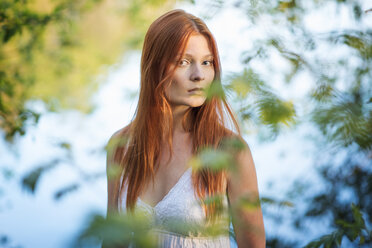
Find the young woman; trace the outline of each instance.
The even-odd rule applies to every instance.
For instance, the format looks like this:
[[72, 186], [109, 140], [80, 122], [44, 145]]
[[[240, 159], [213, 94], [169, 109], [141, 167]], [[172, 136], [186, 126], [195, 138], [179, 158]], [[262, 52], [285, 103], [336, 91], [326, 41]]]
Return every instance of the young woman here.
[[[258, 203], [258, 191], [256, 174], [253, 160], [248, 146], [241, 137], [238, 125], [223, 94], [205, 93], [210, 89], [221, 89], [221, 73], [219, 57], [215, 40], [205, 23], [200, 19], [181, 10], [173, 10], [160, 17], [152, 23], [145, 37], [141, 61], [141, 80], [139, 100], [135, 116], [131, 123], [114, 134], [109, 141], [107, 160], [107, 172], [117, 168], [120, 172], [117, 177], [108, 177], [108, 215], [119, 212], [133, 212], [137, 209], [145, 210], [153, 217], [158, 228], [156, 233], [159, 247], [230, 247], [228, 234], [215, 237], [182, 234], [168, 225], [173, 220], [182, 223], [213, 223], [227, 213], [217, 202], [209, 204], [207, 200], [217, 196], [222, 196], [220, 203], [230, 209], [233, 214], [232, 222], [238, 247], [265, 247], [265, 235], [261, 208]], [[202, 167], [198, 169], [190, 167], [190, 161], [207, 147], [212, 151], [220, 149], [228, 138], [234, 138], [243, 142], [243, 149], [236, 151], [226, 149], [234, 159], [230, 170], [228, 165], [218, 170], [209, 167]], [[247, 196], [255, 201], [247, 204], [255, 208], [241, 207], [242, 199], [248, 200]], [[227, 129], [230, 123], [236, 130]], [[230, 223], [226, 223], [227, 230]]]

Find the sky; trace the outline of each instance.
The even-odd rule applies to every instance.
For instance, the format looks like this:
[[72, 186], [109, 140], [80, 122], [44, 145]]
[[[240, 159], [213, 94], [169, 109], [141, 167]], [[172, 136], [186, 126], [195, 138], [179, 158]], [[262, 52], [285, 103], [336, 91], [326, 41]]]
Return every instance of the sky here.
[[[112, 66], [106, 77], [101, 77], [102, 85], [93, 97], [97, 109], [91, 114], [86, 116], [76, 111], [66, 111], [62, 113], [47, 113], [42, 116], [37, 126], [30, 126], [25, 136], [18, 140], [13, 148], [0, 141], [0, 168], [14, 168], [14, 177], [8, 180], [0, 176], [0, 234], [7, 234], [14, 245], [20, 245], [25, 248], [38, 247], [52, 247], [59, 248], [68, 247], [92, 212], [106, 214], [107, 195], [106, 180], [104, 175], [106, 155], [102, 149], [113, 133], [129, 123], [135, 111], [139, 81], [140, 51], [133, 51], [125, 54], [120, 62]], [[313, 155], [317, 148], [312, 140], [305, 137], [312, 128], [305, 125], [300, 128], [283, 133], [273, 142], [261, 142], [256, 132], [244, 136], [251, 149], [257, 172], [260, 194], [269, 196], [284, 197], [287, 189], [296, 178], [314, 179], [314, 170], [311, 165], [315, 162]], [[217, 40], [222, 64], [223, 75], [240, 72], [242, 68], [240, 61], [241, 52], [252, 46], [250, 37], [264, 36], [263, 30], [271, 30], [264, 24], [247, 30], [246, 27], [251, 25], [245, 21], [244, 13], [235, 8], [226, 7], [213, 18], [205, 20]], [[75, 164], [66, 161], [45, 173], [40, 180], [34, 195], [21, 188], [20, 181], [24, 174], [54, 158], [64, 158], [71, 156]], [[309, 84], [304, 77], [303, 83], [288, 87], [279, 80], [270, 85], [287, 99], [300, 99], [308, 90]], [[78, 190], [59, 200], [53, 198], [56, 191], [68, 185], [81, 182], [81, 173], [101, 173], [101, 178], [83, 182]], [[308, 25], [325, 32], [334, 25], [341, 25], [346, 28], [354, 24], [348, 22], [336, 24], [336, 20], [324, 22], [325, 13], [319, 13], [311, 17]], [[198, 16], [213, 12], [207, 11], [202, 2], [198, 2], [197, 6], [183, 4], [176, 6]], [[265, 217], [265, 229], [272, 234], [288, 231], [277, 227]], [[71, 143], [72, 148], [70, 153], [53, 145], [65, 141]], [[41, 112], [46, 112], [42, 102], [35, 101], [29, 103], [30, 107]], [[277, 57], [278, 70], [286, 70], [286, 65]], [[341, 15], [348, 15], [341, 10]], [[347, 17], [341, 19], [347, 21]]]

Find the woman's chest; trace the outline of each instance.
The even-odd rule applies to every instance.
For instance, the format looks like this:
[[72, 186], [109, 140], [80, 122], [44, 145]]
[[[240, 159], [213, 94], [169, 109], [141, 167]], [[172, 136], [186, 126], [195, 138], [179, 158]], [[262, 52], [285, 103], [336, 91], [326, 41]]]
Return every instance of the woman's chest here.
[[145, 186], [140, 195], [140, 198], [151, 206], [155, 206], [159, 202], [171, 191], [184, 175], [188, 169], [191, 169], [189, 162], [192, 157], [192, 152], [191, 145], [181, 144], [173, 144], [173, 150], [171, 156], [169, 150], [165, 146], [160, 153], [156, 171], [152, 182], [148, 182]]
[[[192, 170], [189, 167], [170, 190], [166, 193], [164, 197], [152, 206], [140, 197], [138, 197], [136, 204], [136, 210], [144, 211], [147, 214], [149, 214], [153, 217], [156, 224], [162, 226], [169, 226], [178, 222], [183, 223], [187, 222], [196, 223], [202, 222], [205, 218], [205, 214], [200, 201], [194, 193], [191, 177]], [[125, 211], [127, 191], [126, 185], [122, 196], [121, 209]]]

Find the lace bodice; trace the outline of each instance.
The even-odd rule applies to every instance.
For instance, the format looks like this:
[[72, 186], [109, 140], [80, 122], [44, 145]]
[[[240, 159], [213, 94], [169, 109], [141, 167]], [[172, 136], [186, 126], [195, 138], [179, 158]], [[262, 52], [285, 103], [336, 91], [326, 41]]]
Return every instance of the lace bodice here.
[[[177, 182], [157, 205], [153, 207], [138, 198], [136, 204], [136, 208], [149, 215], [157, 229], [160, 228], [159, 235], [161, 242], [160, 247], [230, 247], [228, 234], [217, 238], [211, 238], [203, 236], [201, 233], [195, 232], [182, 233], [183, 230], [179, 230], [175, 224], [183, 223], [189, 226], [198, 225], [203, 225], [206, 217], [203, 209], [199, 201], [195, 195], [191, 180], [192, 168], [189, 168], [179, 179]], [[123, 193], [119, 201], [119, 209], [122, 213], [126, 211], [126, 206], [125, 202], [127, 194], [127, 187], [125, 184], [124, 187]], [[225, 196], [223, 201], [226, 210], [227, 206], [227, 197]], [[226, 223], [226, 231], [229, 227], [229, 223]]]

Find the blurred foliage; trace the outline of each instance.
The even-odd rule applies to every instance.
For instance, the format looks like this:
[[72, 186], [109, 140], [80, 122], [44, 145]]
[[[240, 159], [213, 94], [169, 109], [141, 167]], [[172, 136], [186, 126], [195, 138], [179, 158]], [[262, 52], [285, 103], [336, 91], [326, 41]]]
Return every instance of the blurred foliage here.
[[111, 215], [106, 218], [100, 215], [93, 215], [88, 227], [78, 238], [74, 247], [93, 247], [101, 244], [102, 240], [104, 240], [103, 247], [123, 247], [127, 246], [131, 243], [135, 243], [137, 247], [155, 247], [155, 237], [150, 231], [150, 222], [149, 216], [142, 213], [138, 213], [134, 215], [127, 215], [123, 214]]
[[174, 1], [162, 0], [123, 1], [117, 0], [1, 0], [0, 5], [0, 127], [4, 132], [7, 140], [11, 141], [16, 134], [24, 135], [26, 122], [37, 123], [41, 114], [34, 111], [26, 103], [31, 100], [40, 99], [44, 101], [49, 111], [59, 111], [63, 109], [75, 109], [88, 113], [94, 109], [90, 97], [97, 89], [104, 75], [108, 72], [109, 66], [119, 62], [124, 52], [130, 49], [139, 49], [148, 26], [153, 19], [173, 6]]
[[372, 163], [370, 157], [363, 157], [363, 153], [356, 151], [347, 154], [345, 159], [339, 164], [331, 160], [326, 164], [319, 167], [318, 174], [323, 183], [322, 188], [315, 192], [309, 187], [305, 187], [299, 194], [294, 186], [289, 195], [291, 198], [295, 198], [299, 201], [307, 203], [305, 207], [301, 210], [293, 211], [291, 220], [294, 227], [306, 233], [308, 225], [321, 225], [335, 231], [331, 233], [323, 236], [307, 245], [306, 247], [340, 247], [343, 240], [347, 239], [350, 243], [347, 247], [370, 247], [372, 244], [372, 231], [371, 227], [372, 219], [372, 199], [368, 196], [372, 194]]
[[51, 169], [55, 167], [61, 161], [58, 159], [56, 159], [49, 162], [45, 165], [43, 165], [34, 169], [29, 173], [24, 176], [22, 180], [22, 185], [24, 188], [32, 193], [34, 193], [36, 189], [37, 184], [39, 181], [40, 176], [46, 171]]
[[[357, 142], [362, 148], [371, 148], [372, 136], [371, 116], [372, 106], [369, 102], [371, 98], [372, 32], [363, 22], [367, 12], [363, 12], [361, 8], [362, 1], [329, 1], [236, 1], [235, 6], [245, 13], [252, 25], [258, 24], [257, 20], [265, 20], [265, 27], [269, 27], [263, 38], [252, 39], [252, 47], [243, 53], [242, 62], [245, 68], [242, 73], [231, 76], [228, 80], [227, 89], [232, 90], [234, 96], [240, 107], [239, 115], [243, 123], [252, 123], [256, 126], [269, 126], [272, 138], [276, 136], [280, 130], [280, 123], [284, 127], [291, 124], [296, 124], [295, 120], [306, 121], [307, 114], [313, 116], [312, 120], [324, 134], [329, 138], [329, 142], [344, 146]], [[331, 28], [328, 33], [318, 33], [308, 27], [309, 19], [314, 13], [328, 11], [334, 12], [338, 8], [345, 8], [354, 19], [354, 29]], [[268, 86], [279, 80], [291, 84], [303, 84], [301, 75], [307, 75], [311, 84], [312, 89], [306, 99], [299, 99], [306, 102], [279, 99]], [[289, 70], [277, 72], [273, 70], [279, 61], [288, 66]], [[296, 109], [301, 108], [300, 104], [308, 104], [306, 111], [301, 117]], [[259, 64], [263, 64], [266, 68], [255, 69]], [[332, 56], [324, 56], [325, 48]], [[337, 56], [337, 51], [341, 51], [341, 55]], [[264, 80], [257, 75], [265, 76]], [[275, 58], [278, 54], [282, 59]]]
[[[267, 247], [370, 247], [372, 243], [371, 233], [372, 193], [372, 85], [371, 81], [372, 31], [366, 24], [367, 15], [371, 15], [370, 7], [363, 9], [363, 0], [328, 0], [248, 1], [238, 0], [233, 2], [234, 7], [245, 14], [248, 21], [247, 29], [265, 23], [262, 37], [253, 37], [241, 57], [242, 71], [229, 76], [223, 86], [234, 101], [243, 129], [256, 128], [268, 138], [276, 138], [282, 131], [303, 123], [311, 123], [325, 140], [318, 141], [318, 182], [306, 182], [300, 178], [288, 194], [288, 199], [278, 200], [271, 197], [261, 197], [260, 201], [249, 196], [242, 197], [240, 206], [246, 209], [254, 208], [261, 203], [264, 209], [270, 206], [285, 207], [291, 214], [291, 226], [299, 232], [309, 234], [309, 226], [330, 230], [312, 241], [302, 239], [296, 235], [277, 234], [267, 238]], [[90, 96], [99, 86], [98, 76], [107, 72], [107, 66], [116, 63], [125, 51], [139, 48], [149, 23], [172, 5], [173, 1], [155, 0], [126, 1], [112, 0], [33, 0], [2, 0], [0, 5], [0, 127], [9, 141], [17, 134], [25, 134], [27, 122], [37, 123], [41, 115], [26, 104], [35, 99], [43, 99], [49, 111], [59, 111], [63, 109], [77, 109], [89, 113], [95, 107], [90, 104]], [[154, 237], [149, 231], [149, 219], [145, 216], [107, 216], [95, 215], [77, 241], [76, 247], [98, 245], [103, 239], [108, 247], [133, 242], [140, 247], [151, 247], [154, 243]], [[231, 139], [218, 149], [203, 148], [190, 164], [197, 169], [234, 169], [234, 152], [244, 146]], [[310, 27], [318, 12], [342, 23], [343, 11], [350, 17], [351, 28], [338, 25], [329, 26], [329, 30], [318, 32]], [[22, 178], [24, 188], [34, 193], [43, 172], [50, 170], [60, 163], [55, 160], [33, 170]], [[308, 89], [305, 96], [283, 97], [276, 93], [275, 86], [281, 82], [288, 88], [304, 85]], [[55, 200], [80, 188], [80, 182], [72, 184], [54, 193]], [[206, 93], [208, 98], [225, 94], [220, 85], [214, 84]], [[218, 0], [210, 3], [214, 8], [221, 8], [231, 2]], [[103, 175], [87, 175], [81, 171], [82, 179], [89, 180]], [[220, 197], [202, 200], [208, 204], [220, 202]], [[58, 145], [69, 152], [72, 148], [69, 143], [63, 142]], [[8, 244], [8, 236], [0, 236], [0, 243]], [[189, 231], [188, 225], [178, 225], [179, 230]], [[11, 177], [13, 173], [3, 170], [4, 177]], [[206, 234], [219, 233], [213, 227]], [[117, 175], [118, 171], [109, 171], [109, 176]], [[109, 144], [105, 149], [110, 150], [113, 146]], [[340, 157], [346, 150], [347, 156]]]
[[[160, 225], [154, 222], [151, 215], [148, 212], [138, 209], [133, 213], [129, 214], [121, 213], [108, 215], [106, 218], [98, 214], [92, 215], [89, 225], [79, 236], [75, 245], [75, 247], [89, 247], [96, 246], [102, 243], [102, 247], [125, 247], [131, 244], [135, 244], [135, 247], [156, 247], [156, 232], [160, 230], [170, 230], [179, 234], [180, 235], [200, 236], [204, 237], [206, 236], [213, 237], [223, 234], [227, 234], [230, 230], [226, 230], [228, 219], [221, 219], [221, 221], [212, 225], [202, 225], [199, 223], [182, 221], [176, 218], [172, 219], [168, 219], [166, 225]], [[211, 204], [216, 201], [216, 198], [206, 200], [206, 204]]]
[[[372, 138], [372, 70], [372, 31], [367, 22], [371, 6], [366, 6], [364, 1], [333, 0], [317, 1], [294, 0], [282, 1], [266, 0], [268, 1], [234, 1], [234, 7], [246, 14], [248, 22], [247, 29], [262, 28], [259, 38], [253, 37], [242, 54], [241, 61], [244, 67], [243, 71], [227, 78], [226, 88], [237, 106], [240, 119], [246, 130], [258, 129], [265, 139], [277, 137], [284, 128], [293, 127], [302, 123], [308, 123], [320, 132], [310, 135], [314, 137], [320, 136], [324, 139], [316, 141], [319, 148], [317, 165], [322, 165], [318, 171], [318, 182], [305, 182], [300, 179], [294, 184], [288, 195], [297, 206], [285, 212], [278, 212], [271, 216], [279, 225], [283, 218], [288, 219], [286, 213], [291, 212], [293, 228], [308, 238], [309, 225], [315, 227], [319, 226], [330, 231], [305, 247], [371, 247], [371, 198], [372, 180], [371, 176]], [[308, 241], [293, 235], [283, 233], [268, 237], [267, 247], [299, 247]], [[275, 94], [274, 86], [281, 83], [288, 89], [305, 85], [307, 90], [305, 95], [292, 96], [292, 99], [285, 99]], [[316, 18], [324, 18], [326, 14], [331, 21], [320, 28], [322, 24]], [[325, 186], [317, 192], [313, 184]], [[344, 22], [352, 24], [346, 27]], [[347, 157], [342, 156], [346, 151]]]
[[69, 193], [70, 193], [79, 189], [80, 185], [76, 183], [75, 183], [73, 184], [72, 184], [59, 190], [55, 193], [54, 198], [55, 200], [59, 200], [64, 196]]
[[19, 245], [15, 245], [15, 242], [12, 241], [11, 238], [5, 235], [1, 235], [0, 233], [0, 247], [3, 248], [21, 248], [21, 246]]
[[263, 81], [259, 77], [251, 68], [243, 70], [242, 74], [231, 75], [229, 79], [230, 83], [225, 86], [229, 92], [236, 95], [235, 101], [239, 103], [240, 108], [238, 109], [238, 113], [243, 122], [250, 122], [255, 126], [264, 126], [269, 128], [272, 135], [274, 136], [278, 135], [282, 125], [287, 127], [295, 124], [296, 112], [294, 105], [291, 101], [287, 101], [282, 99]]
[[344, 236], [353, 242], [356, 241], [355, 243], [360, 247], [362, 245], [370, 246], [372, 239], [372, 229], [371, 231], [367, 228], [364, 220], [361, 213], [358, 208], [354, 205], [352, 205], [352, 211], [354, 219], [351, 223], [343, 220], [339, 220], [337, 224], [341, 227], [330, 234], [322, 236], [322, 237], [315, 241], [313, 241], [306, 245], [305, 248], [314, 248], [323, 247], [327, 248], [336, 247], [340, 247]]
[[231, 154], [224, 151], [220, 151], [210, 148], [205, 148], [198, 156], [194, 156], [191, 160], [190, 163], [192, 168], [197, 169], [208, 168], [214, 171], [218, 171], [227, 167], [232, 164], [233, 160]]
[[[156, 230], [168, 230], [179, 235], [198, 237], [213, 237], [221, 235], [229, 235], [235, 240], [235, 233], [229, 228], [229, 224], [232, 218], [236, 217], [238, 212], [243, 211], [252, 211], [261, 205], [261, 203], [286, 207], [292, 207], [292, 202], [278, 200], [268, 197], [261, 198], [261, 201], [255, 196], [248, 194], [241, 196], [238, 203], [233, 208], [224, 203], [225, 194], [218, 194], [200, 199], [200, 204], [212, 205], [216, 206], [219, 217], [215, 222], [186, 222], [177, 218], [170, 218], [165, 222], [160, 225], [155, 222], [151, 213], [140, 208], [136, 209], [134, 213], [108, 213], [106, 218], [99, 214], [92, 215], [89, 223], [79, 236], [74, 247], [89, 247], [96, 246], [102, 243], [102, 247], [106, 248], [111, 247], [126, 247], [130, 244], [134, 244], [137, 247], [156, 247]], [[197, 154], [190, 160], [189, 164], [195, 170], [201, 170], [205, 169], [213, 171], [227, 170], [233, 173], [237, 173], [236, 159], [233, 155], [247, 148], [242, 140], [234, 137], [224, 139], [218, 149], [213, 149], [209, 147], [205, 147], [199, 150]], [[107, 146], [108, 152], [115, 147], [116, 144], [128, 141], [124, 140], [113, 139]], [[237, 219], [235, 225], [247, 225]], [[256, 226], [249, 226], [253, 232], [257, 231]], [[111, 173], [117, 174], [116, 170], [107, 174], [109, 178]]]

